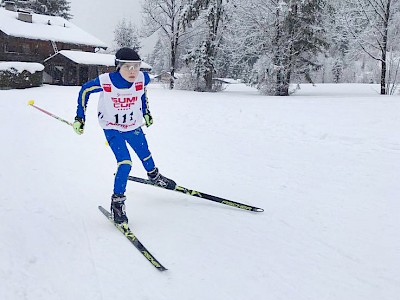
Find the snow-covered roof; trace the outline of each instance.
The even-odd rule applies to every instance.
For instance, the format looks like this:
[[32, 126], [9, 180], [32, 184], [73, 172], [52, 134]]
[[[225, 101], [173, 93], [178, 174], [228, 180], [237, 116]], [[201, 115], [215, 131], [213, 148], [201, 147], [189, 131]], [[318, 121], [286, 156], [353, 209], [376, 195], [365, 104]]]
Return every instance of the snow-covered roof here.
[[[88, 65], [96, 65], [111, 66], [115, 66], [115, 55], [112, 54], [96, 53], [80, 51], [70, 50], [62, 50], [50, 57], [45, 60], [46, 61], [57, 55], [62, 55], [75, 62], [79, 64]], [[150, 65], [142, 61], [141, 68], [149, 69], [153, 68]]]
[[39, 40], [53, 41], [98, 47], [107, 48], [107, 45], [103, 42], [90, 34], [86, 32], [67, 20], [61, 17], [51, 16], [36, 14], [32, 14], [32, 23], [22, 21], [18, 19], [18, 12], [6, 10], [4, 8], [0, 8], [0, 31], [1, 31], [10, 36]]
[[4, 71], [11, 70], [12, 68], [16, 69], [19, 73], [23, 72], [25, 70], [33, 74], [38, 71], [42, 71], [45, 67], [43, 65], [39, 63], [25, 62], [0, 62], [0, 71]]

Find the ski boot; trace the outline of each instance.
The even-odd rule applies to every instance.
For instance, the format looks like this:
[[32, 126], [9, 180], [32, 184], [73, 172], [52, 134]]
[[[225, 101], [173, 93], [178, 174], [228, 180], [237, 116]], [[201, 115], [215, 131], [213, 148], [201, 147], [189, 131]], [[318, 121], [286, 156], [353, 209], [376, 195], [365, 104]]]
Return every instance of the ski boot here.
[[175, 189], [176, 185], [176, 183], [172, 180], [160, 174], [158, 168], [156, 168], [152, 171], [147, 173], [148, 175], [149, 180], [155, 185], [166, 189], [173, 190]]
[[128, 223], [128, 219], [126, 215], [125, 208], [125, 204], [126, 196], [122, 194], [113, 194], [111, 198], [111, 211], [113, 214], [113, 218], [115, 223], [118, 224]]

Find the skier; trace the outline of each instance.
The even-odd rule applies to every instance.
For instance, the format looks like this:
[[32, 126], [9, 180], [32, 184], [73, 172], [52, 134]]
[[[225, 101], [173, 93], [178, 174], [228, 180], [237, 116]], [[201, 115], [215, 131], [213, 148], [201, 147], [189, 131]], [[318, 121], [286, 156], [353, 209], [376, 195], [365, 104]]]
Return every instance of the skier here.
[[81, 135], [84, 131], [86, 109], [90, 94], [100, 92], [98, 107], [98, 116], [99, 124], [103, 128], [106, 139], [116, 158], [118, 167], [115, 177], [113, 193], [111, 197], [111, 210], [115, 223], [127, 226], [128, 220], [125, 210], [125, 194], [128, 177], [131, 169], [132, 161], [127, 147], [127, 143], [131, 146], [141, 161], [150, 181], [157, 185], [171, 190], [175, 189], [176, 183], [161, 174], [156, 166], [149, 150], [147, 141], [141, 127], [144, 118], [146, 127], [153, 125], [153, 119], [149, 110], [146, 92], [146, 85], [150, 82], [149, 74], [140, 71], [141, 59], [137, 52], [130, 48], [121, 48], [116, 52], [115, 59], [116, 71], [103, 74], [94, 79], [83, 84], [79, 93], [77, 111], [73, 128], [76, 133]]

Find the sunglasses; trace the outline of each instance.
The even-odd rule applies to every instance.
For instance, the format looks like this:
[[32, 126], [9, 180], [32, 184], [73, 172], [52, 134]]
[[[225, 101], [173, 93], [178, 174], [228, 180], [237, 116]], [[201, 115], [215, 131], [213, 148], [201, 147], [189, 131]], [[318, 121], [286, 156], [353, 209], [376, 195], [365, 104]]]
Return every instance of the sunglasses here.
[[119, 68], [124, 70], [125, 71], [130, 71], [139, 70], [141, 65], [140, 61], [135, 63], [121, 63], [119, 66]]

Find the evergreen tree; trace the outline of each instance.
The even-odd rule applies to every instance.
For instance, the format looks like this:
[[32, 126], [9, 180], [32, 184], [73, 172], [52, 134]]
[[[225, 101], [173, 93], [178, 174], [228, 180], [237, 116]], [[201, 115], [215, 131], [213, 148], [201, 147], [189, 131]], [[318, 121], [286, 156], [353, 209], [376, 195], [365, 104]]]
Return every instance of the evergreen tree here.
[[326, 31], [326, 37], [330, 46], [325, 55], [320, 57], [321, 62], [323, 62], [322, 73], [322, 78], [319, 78], [320, 82], [333, 82], [337, 83], [342, 81], [344, 79], [345, 69], [352, 67], [352, 62], [349, 55], [350, 51], [351, 38], [347, 29], [341, 20], [343, 16], [341, 0], [334, 2], [330, 6], [329, 5], [324, 13], [324, 27]]
[[289, 94], [289, 85], [293, 76], [303, 76], [307, 81], [312, 82], [311, 76], [311, 72], [318, 69], [321, 65], [316, 60], [318, 53], [323, 51], [328, 46], [324, 36], [325, 32], [324, 28], [319, 25], [322, 23], [322, 11], [325, 4], [325, 0], [306, 0], [302, 1], [286, 0], [284, 5], [277, 9], [277, 17], [275, 20], [275, 40], [272, 42], [276, 49], [273, 59], [273, 63], [275, 67], [275, 71], [272, 76], [275, 75], [276, 81], [272, 89], [275, 95], [285, 96]]
[[169, 57], [165, 55], [165, 51], [166, 47], [160, 38], [157, 41], [153, 51], [149, 56], [148, 60], [149, 64], [153, 67], [152, 71], [157, 74], [161, 73], [163, 71], [168, 70], [169, 62]]
[[341, 80], [343, 73], [343, 60], [341, 60], [340, 58], [335, 61], [333, 66], [332, 68], [333, 80], [335, 83], [339, 83]]
[[21, 0], [17, 0], [15, 5], [19, 8], [32, 10], [35, 13], [54, 16], [59, 16], [69, 20], [73, 17], [70, 13], [71, 8], [70, 2], [66, 0], [27, 0], [23, 1]]
[[116, 43], [118, 48], [127, 47], [131, 48], [138, 52], [141, 48], [140, 40], [139, 36], [139, 32], [136, 26], [130, 21], [128, 22], [124, 17], [117, 25], [114, 31], [114, 40]]
[[[193, 73], [195, 73], [198, 79], [204, 82], [204, 88], [200, 88], [200, 83], [198, 89], [202, 91], [213, 91], [213, 78], [216, 71], [216, 61], [222, 36], [224, 22], [226, 18], [225, 7], [227, 5], [227, 1], [221, 0], [213, 0], [204, 2], [203, 10], [196, 10], [196, 15], [188, 6], [185, 8], [193, 13], [187, 13], [184, 22], [186, 26], [194, 22], [195, 18], [199, 18], [199, 22], [203, 21], [205, 25], [204, 35], [200, 41], [200, 45], [188, 51], [188, 55], [185, 56], [187, 63], [190, 63], [194, 65]], [[204, 7], [207, 3], [208, 7]]]
[[294, 78], [303, 78], [312, 83], [311, 74], [322, 66], [318, 61], [318, 54], [324, 51], [328, 45], [326, 40], [323, 22], [323, 12], [328, 5], [326, 0], [249, 0], [245, 6], [238, 0], [235, 3], [238, 9], [234, 13], [233, 21], [229, 26], [232, 42], [232, 49], [236, 48], [237, 55], [232, 59], [240, 63], [247, 78], [243, 78], [258, 87], [263, 93], [277, 95], [289, 95], [289, 85]]

